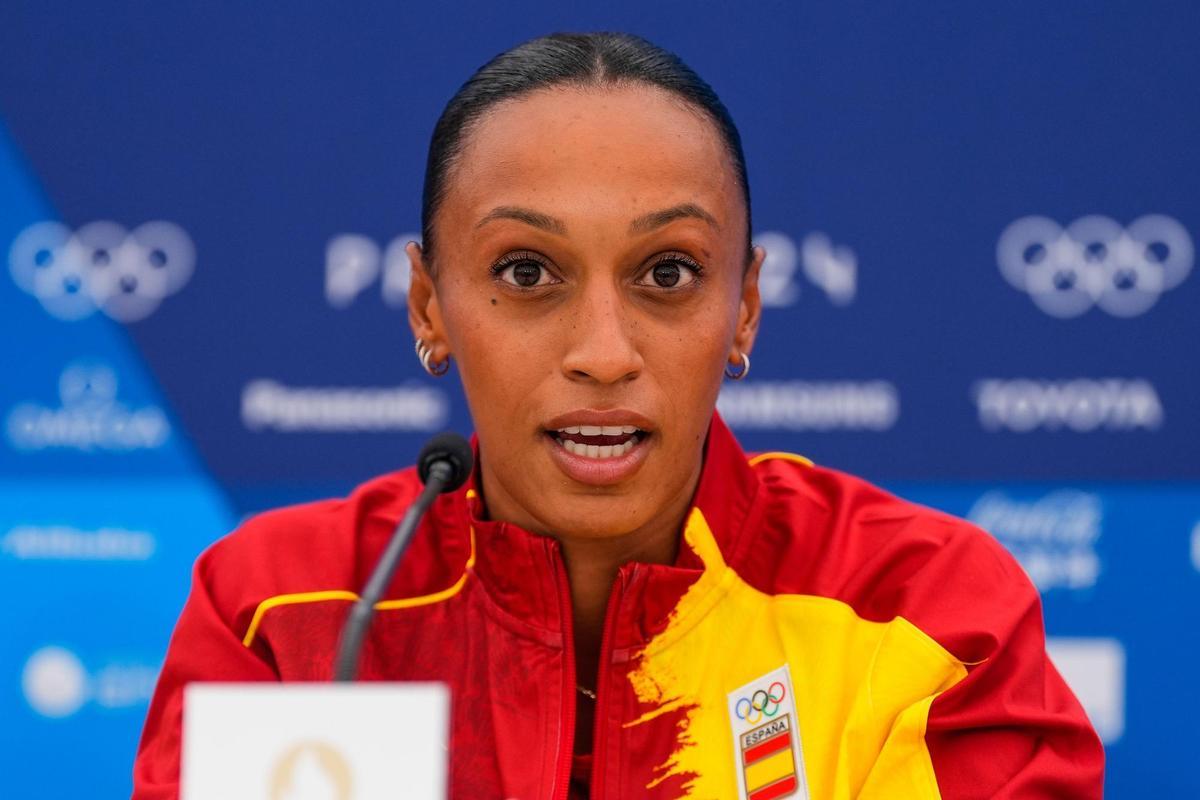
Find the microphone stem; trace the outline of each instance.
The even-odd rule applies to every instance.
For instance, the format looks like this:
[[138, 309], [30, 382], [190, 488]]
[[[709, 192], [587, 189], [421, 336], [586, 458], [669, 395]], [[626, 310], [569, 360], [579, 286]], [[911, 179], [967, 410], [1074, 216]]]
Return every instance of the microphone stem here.
[[448, 463], [441, 461], [432, 465], [422, 492], [407, 510], [392, 536], [358, 599], [352, 607], [343, 630], [335, 663], [334, 680], [340, 682], [354, 681], [357, 675], [361, 650], [374, 615], [376, 603], [381, 599], [389, 584], [412, 535], [428, 507], [445, 486], [452, 474], [452, 469]]

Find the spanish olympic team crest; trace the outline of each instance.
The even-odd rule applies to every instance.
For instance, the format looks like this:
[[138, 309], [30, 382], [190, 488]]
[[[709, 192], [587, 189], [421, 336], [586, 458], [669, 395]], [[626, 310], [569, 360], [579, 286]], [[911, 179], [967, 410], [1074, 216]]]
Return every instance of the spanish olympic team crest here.
[[727, 697], [729, 715], [733, 733], [735, 762], [741, 800], [776, 800], [780, 798], [809, 798], [803, 760], [803, 750], [789, 668], [785, 665], [729, 693]]

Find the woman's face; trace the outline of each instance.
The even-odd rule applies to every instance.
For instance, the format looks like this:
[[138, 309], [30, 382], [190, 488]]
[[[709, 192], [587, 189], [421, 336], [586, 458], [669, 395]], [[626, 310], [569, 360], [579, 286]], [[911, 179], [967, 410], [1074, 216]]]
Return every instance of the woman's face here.
[[434, 348], [433, 360], [454, 356], [479, 438], [483, 484], [491, 514], [544, 534], [593, 538], [619, 537], [653, 525], [665, 514], [686, 509], [699, 475], [704, 439], [725, 368], [751, 349], [761, 309], [756, 285], [762, 250], [747, 263], [745, 210], [732, 163], [711, 120], [672, 96], [649, 86], [556, 88], [499, 104], [478, 121], [447, 179], [447, 192], [435, 219], [436, 247], [432, 265], [410, 244], [414, 272], [410, 309], [414, 333]]

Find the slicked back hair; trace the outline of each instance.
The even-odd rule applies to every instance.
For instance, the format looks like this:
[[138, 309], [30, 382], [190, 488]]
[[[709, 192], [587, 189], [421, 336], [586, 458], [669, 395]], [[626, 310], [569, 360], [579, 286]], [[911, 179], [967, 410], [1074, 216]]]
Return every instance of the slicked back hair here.
[[744, 200], [747, 220], [746, 259], [750, 259], [750, 197], [746, 166], [740, 135], [730, 114], [712, 88], [677, 56], [634, 34], [601, 32], [579, 34], [557, 33], [533, 39], [500, 54], [479, 68], [451, 98], [435, 125], [428, 153], [422, 200], [422, 245], [428, 262], [432, 264], [435, 247], [433, 221], [447, 190], [448, 178], [470, 132], [487, 111], [500, 102], [556, 86], [602, 87], [637, 83], [665, 90], [703, 113], [713, 122], [731, 159]]

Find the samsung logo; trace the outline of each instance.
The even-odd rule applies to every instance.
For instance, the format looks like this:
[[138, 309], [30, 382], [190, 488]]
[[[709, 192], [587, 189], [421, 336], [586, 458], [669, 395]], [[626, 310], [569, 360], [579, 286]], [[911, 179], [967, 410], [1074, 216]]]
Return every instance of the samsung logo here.
[[1103, 430], [1113, 431], [1156, 430], [1163, 425], [1164, 411], [1158, 394], [1151, 382], [1140, 379], [1079, 379], [1055, 381], [1020, 379], [1009, 380], [985, 379], [974, 385], [973, 394], [981, 427], [988, 432], [1005, 431], [1023, 433], [1039, 430], [1053, 431], [1064, 430], [1081, 433]]
[[879, 380], [862, 382], [842, 381], [820, 382], [790, 381], [764, 381], [724, 386], [718, 401], [718, 411], [732, 428], [825, 431], [887, 431], [896, 424], [900, 411], [899, 393], [893, 384]]

